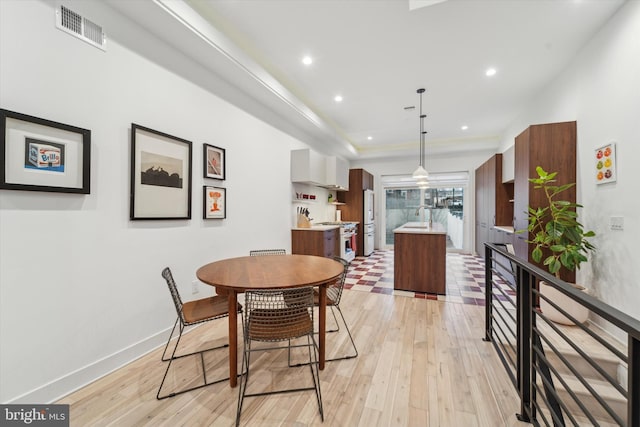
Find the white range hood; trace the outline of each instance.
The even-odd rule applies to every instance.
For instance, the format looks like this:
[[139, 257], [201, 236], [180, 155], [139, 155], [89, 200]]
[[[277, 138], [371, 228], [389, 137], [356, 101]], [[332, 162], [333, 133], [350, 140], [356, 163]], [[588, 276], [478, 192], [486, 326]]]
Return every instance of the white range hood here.
[[338, 157], [333, 156], [331, 157], [326, 157], [326, 188], [338, 191], [348, 191], [349, 187], [349, 166], [348, 162]]
[[310, 149], [291, 150], [291, 181], [295, 183], [303, 183], [317, 186], [337, 191], [347, 191], [349, 186], [349, 166], [348, 162], [338, 157], [332, 156], [325, 156]]

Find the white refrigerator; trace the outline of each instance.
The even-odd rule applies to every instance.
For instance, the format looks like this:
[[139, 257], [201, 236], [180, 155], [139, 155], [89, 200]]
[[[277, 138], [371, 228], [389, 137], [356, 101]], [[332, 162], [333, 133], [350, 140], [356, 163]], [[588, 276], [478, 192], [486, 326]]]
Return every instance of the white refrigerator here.
[[368, 256], [372, 254], [374, 250], [375, 240], [375, 233], [374, 218], [375, 214], [374, 203], [374, 190], [364, 190], [364, 204], [363, 208], [364, 212], [363, 236], [364, 240], [363, 251], [364, 255]]

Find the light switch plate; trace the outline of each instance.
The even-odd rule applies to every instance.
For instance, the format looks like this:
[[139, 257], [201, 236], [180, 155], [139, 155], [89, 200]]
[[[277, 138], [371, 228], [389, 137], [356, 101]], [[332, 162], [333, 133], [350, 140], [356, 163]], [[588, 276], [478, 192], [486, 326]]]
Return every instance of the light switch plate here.
[[610, 219], [610, 226], [611, 230], [623, 230], [624, 228], [624, 217], [620, 216], [611, 216]]
[[192, 280], [192, 294], [197, 294], [199, 291], [199, 282], [198, 280], [194, 280], [193, 282]]

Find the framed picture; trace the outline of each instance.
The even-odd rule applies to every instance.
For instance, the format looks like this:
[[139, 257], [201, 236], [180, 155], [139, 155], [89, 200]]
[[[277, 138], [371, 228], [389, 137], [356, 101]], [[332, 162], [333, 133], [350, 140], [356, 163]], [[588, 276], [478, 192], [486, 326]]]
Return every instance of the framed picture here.
[[90, 194], [91, 131], [73, 126], [2, 109], [0, 109], [0, 118], [2, 126], [2, 134], [0, 138], [0, 164], [2, 165], [0, 173], [0, 189], [70, 193]]
[[613, 182], [617, 181], [616, 166], [616, 151], [615, 143], [610, 143], [595, 150], [594, 162], [596, 179], [596, 184], [601, 184]]
[[203, 190], [203, 219], [222, 219], [226, 218], [226, 189], [224, 188], [204, 185]]
[[213, 146], [208, 144], [203, 144], [204, 152], [203, 154], [204, 164], [203, 168], [204, 172], [204, 177], [222, 180], [225, 180], [225, 172], [226, 166], [225, 149]]
[[191, 219], [191, 202], [192, 180], [191, 174], [192, 162], [192, 142], [147, 128], [136, 124], [132, 124], [131, 131], [131, 161], [130, 220]]

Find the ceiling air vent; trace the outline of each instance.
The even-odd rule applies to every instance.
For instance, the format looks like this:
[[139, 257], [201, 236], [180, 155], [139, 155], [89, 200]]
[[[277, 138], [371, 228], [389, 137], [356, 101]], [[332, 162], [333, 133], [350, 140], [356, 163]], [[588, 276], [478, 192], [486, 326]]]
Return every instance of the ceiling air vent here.
[[101, 26], [83, 17], [77, 13], [61, 5], [60, 7], [56, 9], [56, 27], [90, 44], [103, 50], [106, 50], [106, 36]]

